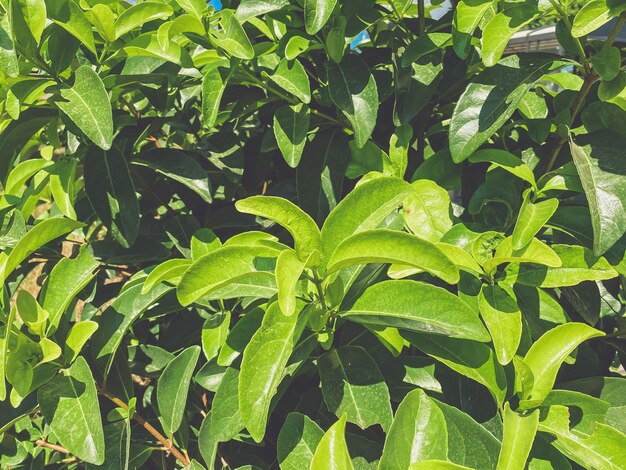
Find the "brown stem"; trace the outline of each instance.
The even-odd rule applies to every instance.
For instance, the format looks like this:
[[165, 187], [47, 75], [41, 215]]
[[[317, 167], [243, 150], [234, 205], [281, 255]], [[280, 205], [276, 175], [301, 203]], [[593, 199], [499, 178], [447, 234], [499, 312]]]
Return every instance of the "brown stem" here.
[[39, 439], [35, 441], [35, 445], [39, 447], [45, 447], [53, 450], [57, 452], [66, 454], [70, 454], [69, 450], [61, 446], [49, 443], [48, 442], [41, 439]]
[[[190, 463], [189, 459], [182, 454], [177, 448], [147, 421], [137, 413], [135, 413], [132, 418], [144, 428], [149, 433], [163, 445], [165, 449], [181, 462], [184, 466], [188, 466]], [[103, 396], [107, 398], [119, 407], [128, 410], [128, 405], [118, 398], [111, 395], [104, 389], [98, 386], [98, 392]]]

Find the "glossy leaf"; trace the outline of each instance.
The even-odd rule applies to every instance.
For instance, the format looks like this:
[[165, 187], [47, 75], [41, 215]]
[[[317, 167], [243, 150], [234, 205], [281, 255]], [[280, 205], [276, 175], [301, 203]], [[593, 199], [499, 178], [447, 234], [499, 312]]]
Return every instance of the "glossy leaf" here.
[[343, 313], [342, 317], [351, 321], [368, 325], [387, 327], [389, 326], [412, 331], [429, 333], [457, 338], [462, 338], [478, 341], [489, 341], [489, 335], [476, 314], [469, 306], [456, 296], [441, 288], [416, 281], [401, 280], [399, 281], [385, 281], [369, 287], [355, 303], [349, 311]]
[[503, 437], [502, 446], [498, 460], [497, 470], [524, 470], [537, 430], [539, 421], [539, 409], [525, 415], [521, 415], [511, 410], [508, 402], [505, 406], [503, 418]]
[[[309, 78], [303, 65], [296, 59], [290, 60], [284, 59], [279, 63], [274, 71], [270, 76], [271, 80], [283, 89], [297, 97], [301, 102], [308, 104], [311, 100], [311, 94]], [[298, 109], [299, 110], [308, 108], [299, 106]]]
[[210, 418], [211, 422], [211, 438], [217, 442], [227, 442], [236, 437], [244, 427], [240, 411], [238, 395], [240, 372], [236, 369], [229, 367], [224, 374], [218, 387], [212, 402], [212, 409]]
[[516, 300], [511, 294], [498, 285], [483, 285], [479, 298], [479, 306], [481, 315], [491, 335], [497, 357], [499, 362], [504, 365], [508, 364], [511, 361], [517, 350], [521, 339], [522, 331], [522, 316]]
[[184, 415], [186, 403], [193, 372], [200, 354], [200, 346], [193, 346], [184, 350], [171, 361], [166, 367], [161, 375], [157, 384], [157, 401], [159, 408], [161, 422], [167, 434], [171, 435], [178, 430], [182, 422]]
[[345, 436], [346, 416], [344, 415], [326, 431], [319, 443], [312, 459], [310, 469], [329, 470], [352, 470], [354, 469], [346, 443]]
[[276, 270], [276, 281], [278, 289], [278, 302], [281, 310], [285, 315], [290, 316], [294, 314], [296, 306], [296, 290], [297, 284], [306, 264], [299, 260], [296, 254], [291, 250], [285, 250], [277, 257]]
[[56, 101], [57, 105], [90, 140], [104, 150], [110, 150], [113, 139], [113, 127], [112, 110], [108, 95], [99, 76], [90, 66], [84, 65], [75, 71], [75, 81], [73, 87], [68, 89], [63, 89], [59, 92], [64, 101]]
[[349, 55], [339, 64], [332, 62], [327, 63], [330, 96], [333, 102], [346, 116], [350, 122], [355, 134], [355, 141], [358, 148], [362, 148], [370, 138], [376, 123], [378, 106], [378, 91], [375, 79], [361, 59], [354, 55]]
[[411, 232], [424, 239], [431, 242], [437, 242], [452, 227], [450, 198], [447, 192], [433, 181], [427, 180], [417, 180], [412, 183], [413, 190], [403, 203], [403, 215], [405, 223]]
[[418, 389], [409, 393], [401, 402], [396, 412], [391, 428], [385, 441], [385, 445], [379, 466], [380, 470], [391, 470], [412, 469], [415, 462], [430, 460], [446, 460], [448, 452], [448, 439], [446, 422], [442, 410], [422, 390]]
[[297, 470], [310, 468], [311, 463], [316, 449], [325, 432], [313, 421], [308, 417], [299, 413], [293, 412], [287, 416], [278, 436], [277, 448], [277, 452], [279, 464], [282, 470]]
[[451, 284], [457, 283], [459, 279], [458, 269], [436, 245], [404, 232], [395, 231], [384, 229], [374, 229], [363, 231], [351, 236], [338, 245], [330, 259], [327, 269], [329, 273], [355, 264], [376, 263], [396, 263], [421, 269], [441, 278]]
[[306, 32], [311, 35], [317, 34], [328, 21], [337, 2], [336, 0], [304, 0], [304, 13]]
[[535, 203], [530, 202], [529, 198], [525, 196], [512, 236], [512, 244], [514, 250], [520, 250], [532, 242], [534, 237], [545, 225], [557, 210], [559, 203], [558, 199], [554, 198]]
[[92, 374], [87, 363], [84, 358], [80, 357], [71, 367], [55, 377], [38, 391], [38, 400], [43, 414], [51, 429], [59, 439], [60, 443], [74, 455], [85, 462], [99, 465], [104, 462], [105, 452], [104, 437], [96, 388]]
[[389, 390], [376, 364], [369, 354], [362, 348], [354, 346], [344, 346], [332, 350], [324, 354], [318, 361], [318, 368], [321, 380], [321, 385], [325, 401], [329, 409], [339, 417], [347, 413], [347, 420], [356, 424], [363, 429], [375, 424], [380, 424], [384, 430], [388, 430], [392, 420], [392, 413], [390, 403]]
[[275, 136], [284, 159], [290, 167], [294, 168], [298, 166], [303, 152], [309, 127], [310, 115], [309, 108], [302, 104], [292, 106], [284, 106], [278, 109], [274, 115], [273, 127]]
[[551, 391], [560, 367], [570, 353], [581, 343], [589, 339], [605, 335], [604, 333], [582, 323], [573, 322], [561, 325], [547, 332], [531, 346], [524, 358], [525, 363], [533, 374], [534, 384], [530, 392], [525, 394], [521, 406], [528, 408], [540, 404]]
[[115, 27], [116, 39], [138, 27], [146, 23], [154, 20], [167, 18], [172, 15], [173, 11], [172, 7], [167, 4], [150, 1], [146, 1], [133, 5], [123, 12], [117, 19], [115, 23]]

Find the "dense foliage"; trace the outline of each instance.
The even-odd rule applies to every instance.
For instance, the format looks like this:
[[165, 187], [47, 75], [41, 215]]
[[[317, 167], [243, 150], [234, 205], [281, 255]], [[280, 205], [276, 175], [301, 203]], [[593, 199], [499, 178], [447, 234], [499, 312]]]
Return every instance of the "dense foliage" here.
[[[626, 3], [616, 0], [593, 0], [574, 10], [569, 0], [460, 0], [446, 13], [419, 0], [222, 0], [219, 12], [204, 0], [127, 1], [113, 0], [0, 0], [1, 129], [0, 134], [0, 467], [5, 468], [187, 468], [375, 469], [626, 469], [625, 289], [626, 271], [626, 73], [616, 36], [626, 20]], [[549, 15], [558, 16], [557, 35], [568, 56], [503, 54], [512, 34]], [[585, 36], [612, 20], [615, 25], [605, 42], [589, 42]]]

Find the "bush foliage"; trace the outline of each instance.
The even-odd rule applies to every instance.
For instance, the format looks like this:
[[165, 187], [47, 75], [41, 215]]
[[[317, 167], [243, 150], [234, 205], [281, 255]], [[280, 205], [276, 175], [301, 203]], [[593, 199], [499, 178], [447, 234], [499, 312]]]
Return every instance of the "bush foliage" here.
[[[0, 136], [0, 465], [4, 468], [188, 468], [375, 469], [626, 469], [626, 408], [624, 291], [626, 275], [626, 78], [617, 34], [626, 21], [626, 5], [621, 1], [593, 0], [573, 9], [570, 0], [459, 0], [450, 11], [421, 0], [222, 0], [220, 10], [202, 0], [127, 1], [113, 0], [0, 0], [1, 131]], [[565, 57], [542, 53], [504, 54], [508, 39], [517, 31], [549, 15], [558, 16], [557, 35]], [[614, 25], [605, 41], [589, 41], [586, 36], [612, 20]]]

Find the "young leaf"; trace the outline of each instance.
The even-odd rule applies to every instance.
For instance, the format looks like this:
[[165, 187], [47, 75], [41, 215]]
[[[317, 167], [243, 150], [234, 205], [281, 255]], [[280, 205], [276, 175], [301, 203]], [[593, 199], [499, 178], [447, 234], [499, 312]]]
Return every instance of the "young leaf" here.
[[460, 58], [465, 59], [468, 55], [471, 49], [471, 42], [472, 36], [484, 16], [494, 4], [494, 0], [480, 0], [476, 1], [470, 0], [460, 0], [457, 5], [454, 12], [452, 34], [454, 51]]
[[534, 187], [537, 186], [534, 174], [530, 167], [519, 158], [516, 156], [504, 150], [492, 149], [486, 149], [482, 150], [479, 150], [470, 155], [469, 160], [472, 163], [481, 163], [479, 162], [492, 163], [493, 167], [501, 168], [510, 173], [529, 183]]
[[285, 250], [277, 257], [276, 270], [276, 282], [278, 289], [278, 301], [281, 311], [287, 316], [291, 316], [295, 312], [296, 304], [296, 285], [305, 267], [305, 263], [299, 260], [299, 259], [293, 250]]
[[347, 446], [345, 437], [346, 415], [344, 415], [328, 429], [320, 441], [313, 457], [310, 468], [312, 470], [354, 470], [354, 469]]
[[507, 268], [507, 282], [513, 283], [513, 281], [523, 285], [548, 288], [557, 287], [574, 286], [584, 281], [612, 279], [618, 275], [614, 268], [602, 257], [597, 257], [588, 249], [582, 246], [552, 245], [552, 249], [559, 257], [562, 265], [558, 267], [549, 267], [531, 263]]
[[321, 251], [320, 231], [313, 219], [298, 207], [286, 199], [270, 196], [253, 196], [246, 199], [237, 201], [236, 207], [240, 212], [247, 213], [269, 219], [286, 228], [292, 236], [294, 240], [296, 250], [301, 260], [305, 260], [315, 250]]
[[521, 339], [522, 331], [522, 315], [515, 298], [504, 289], [497, 285], [483, 285], [480, 292], [479, 299], [479, 306], [481, 315], [491, 335], [493, 342], [496, 355], [500, 364], [505, 365], [511, 361], [517, 350]]
[[157, 401], [159, 408], [160, 416], [160, 420], [168, 436], [170, 436], [177, 431], [181, 424], [183, 419], [187, 402], [187, 397], [191, 383], [192, 375], [201, 351], [200, 346], [193, 346], [184, 350], [168, 364], [159, 378], [157, 385]]
[[283, 157], [289, 166], [293, 168], [297, 167], [300, 161], [304, 148], [309, 127], [310, 115], [310, 109], [302, 103], [294, 106], [284, 106], [278, 109], [274, 115], [273, 128], [278, 145]]
[[459, 163], [465, 160], [499, 129], [514, 112], [521, 100], [532, 85], [555, 65], [554, 59], [539, 55], [527, 54], [523, 56], [512, 55], [502, 60], [495, 66], [480, 73], [472, 83], [468, 86], [456, 105], [450, 124], [450, 149], [454, 162]]
[[357, 264], [376, 263], [396, 263], [421, 269], [454, 285], [459, 281], [459, 270], [436, 245], [408, 233], [384, 229], [373, 229], [354, 234], [340, 243], [329, 260], [327, 272], [331, 273], [340, 269]]
[[60, 26], [75, 37], [93, 53], [96, 54], [94, 39], [91, 25], [88, 20], [83, 11], [77, 4], [70, 0], [55, 0], [46, 2], [47, 12], [48, 18]]
[[230, 312], [226, 312], [222, 313], [216, 313], [210, 316], [204, 323], [201, 336], [202, 348], [205, 358], [209, 361], [216, 357], [225, 341], [229, 331], [230, 321], [231, 317]]
[[111, 104], [106, 90], [98, 74], [88, 65], [83, 65], [74, 72], [75, 79], [74, 86], [68, 89], [62, 89], [60, 93], [64, 101], [57, 101], [56, 104], [90, 140], [104, 150], [110, 150], [113, 139], [113, 124]]
[[74, 324], [65, 340], [63, 361], [68, 364], [73, 363], [77, 358], [85, 344], [97, 330], [99, 326], [96, 322], [87, 320]]
[[289, 4], [289, 0], [242, 0], [236, 10], [236, 15], [241, 23], [243, 23], [249, 19], [279, 10]]
[[223, 10], [218, 13], [219, 22], [221, 29], [216, 35], [217, 42], [220, 47], [233, 56], [242, 59], [251, 59], [255, 57], [255, 52], [245, 31], [234, 13], [230, 10]]
[[306, 32], [310, 35], [316, 35], [328, 21], [335, 7], [337, 0], [304, 0], [304, 15]]
[[599, 131], [588, 134], [582, 135], [571, 142], [572, 156], [588, 201], [594, 235], [594, 254], [601, 255], [611, 248], [626, 232], [626, 176], [623, 170], [622, 152], [626, 143], [626, 138], [611, 131]]
[[502, 446], [498, 460], [497, 470], [524, 470], [537, 431], [539, 420], [539, 410], [536, 410], [531, 413], [525, 415], [521, 415], [511, 410], [509, 404], [505, 404], [503, 419], [503, 435]]
[[128, 248], [135, 242], [139, 229], [140, 215], [138, 202], [133, 182], [124, 155], [116, 147], [107, 152], [91, 147], [87, 153], [84, 166], [85, 190], [94, 210], [104, 224], [110, 231], [113, 238], [124, 247]]
[[533, 374], [534, 384], [531, 391], [523, 396], [520, 407], [527, 409], [538, 405], [544, 400], [553, 388], [558, 371], [565, 360], [576, 347], [586, 340], [605, 335], [602, 331], [597, 330], [583, 323], [572, 322], [558, 326], [547, 332], [532, 345], [525, 356], [524, 361]]
[[380, 424], [385, 432], [391, 426], [392, 414], [388, 387], [376, 364], [369, 354], [363, 348], [356, 346], [342, 346], [325, 353], [318, 361], [318, 367], [324, 399], [330, 411], [341, 417], [345, 413], [349, 422], [353, 422], [363, 429], [375, 424]]
[[202, 257], [193, 263], [184, 273], [177, 288], [177, 296], [182, 305], [189, 305], [203, 296], [242, 279], [247, 275], [258, 273], [262, 270], [261, 259], [274, 259], [280, 254], [277, 250], [263, 246], [225, 246]]
[[36, 225], [24, 235], [13, 249], [4, 257], [0, 257], [0, 284], [2, 284], [17, 266], [25, 260], [29, 255], [49, 242], [65, 234], [83, 226], [82, 223], [69, 219], [61, 218], [51, 218], [42, 221]]
[[192, 260], [176, 258], [165, 261], [157, 266], [150, 272], [143, 285], [142, 294], [149, 292], [153, 287], [163, 282], [168, 282], [175, 285], [179, 282], [182, 276], [193, 263]]
[[343, 313], [342, 317], [361, 324], [385, 327], [393, 327], [406, 330], [485, 342], [490, 340], [489, 334], [475, 312], [464, 302], [456, 296], [441, 288], [429, 284], [407, 280], [392, 280], [379, 283], [367, 288], [349, 311]]
[[404, 221], [409, 230], [419, 237], [431, 242], [438, 242], [446, 232], [452, 228], [450, 197], [446, 191], [434, 182], [429, 180], [417, 180], [412, 183], [413, 190], [403, 203], [403, 213]]
[[316, 423], [306, 416], [296, 412], [293, 412], [288, 414], [279, 434], [277, 444], [277, 457], [281, 470], [294, 470], [309, 469], [316, 449], [324, 434], [324, 432]]
[[321, 232], [324, 258], [328, 260], [340, 242], [352, 235], [361, 231], [375, 228], [393, 211], [397, 208], [412, 189], [411, 185], [401, 179], [393, 177], [379, 177], [361, 184], [345, 197], [329, 215], [324, 224]]
[[576, 38], [584, 36], [606, 24], [612, 17], [608, 0], [591, 0], [582, 6], [574, 18], [571, 30], [572, 36]]
[[544, 226], [557, 210], [559, 203], [559, 199], [553, 198], [535, 203], [530, 202], [529, 193], [527, 193], [522, 204], [515, 227], [512, 234], [512, 240], [513, 250], [521, 250], [532, 242], [534, 237]]
[[131, 6], [122, 13], [116, 20], [115, 27], [116, 39], [148, 22], [160, 19], [164, 19], [169, 17], [173, 14], [173, 10], [171, 6], [165, 3], [150, 1], [146, 1]]
[[473, 341], [450, 338], [443, 336], [429, 335], [411, 332], [404, 332], [403, 335], [414, 345], [425, 353], [440, 361], [453, 370], [485, 386], [499, 405], [503, 404], [507, 388], [507, 383], [504, 369], [498, 362], [493, 350], [487, 345]]
[[[265, 434], [271, 400], [285, 374], [285, 367], [299, 336], [297, 329], [298, 321], [298, 314], [287, 316], [283, 314], [277, 302], [269, 306], [259, 330], [255, 333], [246, 347], [243, 355], [239, 385], [239, 404], [242, 418], [246, 428], [256, 442], [261, 442]], [[296, 310], [301, 310], [301, 304]]]
[[407, 470], [413, 468], [411, 464], [425, 460], [447, 460], [448, 448], [448, 436], [446, 423], [442, 410], [420, 388], [407, 394], [398, 407], [390, 430], [387, 437], [379, 466], [379, 470]]
[[101, 415], [93, 376], [84, 358], [79, 357], [71, 367], [55, 377], [38, 391], [38, 402], [44, 417], [51, 430], [58, 437], [60, 444], [81, 460], [88, 463], [99, 465], [104, 462], [105, 452], [105, 446]]
[[330, 96], [333, 102], [346, 116], [354, 129], [356, 146], [361, 149], [370, 138], [376, 123], [378, 108], [378, 92], [376, 82], [373, 76], [363, 60], [355, 55], [347, 55], [339, 65], [332, 61], [327, 63]]

